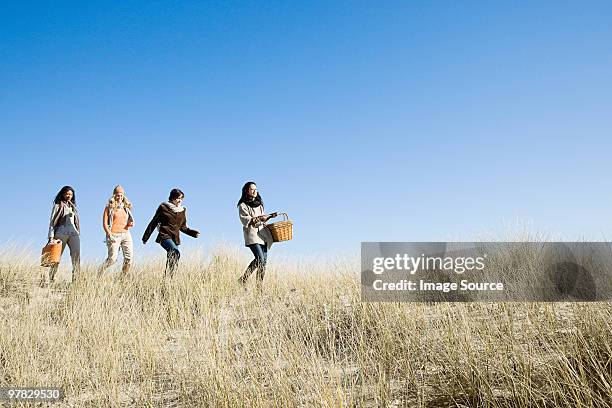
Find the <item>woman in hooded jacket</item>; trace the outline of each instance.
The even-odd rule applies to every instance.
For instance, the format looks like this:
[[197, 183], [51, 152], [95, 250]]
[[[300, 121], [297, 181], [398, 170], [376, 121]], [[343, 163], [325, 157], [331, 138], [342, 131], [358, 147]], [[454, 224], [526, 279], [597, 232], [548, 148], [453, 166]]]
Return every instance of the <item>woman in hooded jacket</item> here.
[[191, 229], [187, 226], [186, 209], [182, 204], [184, 198], [184, 194], [181, 190], [174, 188], [170, 193], [168, 201], [160, 204], [155, 214], [144, 232], [142, 240], [145, 245], [155, 228], [159, 229], [156, 240], [167, 252], [167, 260], [165, 274], [172, 277], [180, 258], [180, 252], [178, 247], [180, 244], [180, 231], [195, 238], [199, 237], [200, 233], [196, 230]]

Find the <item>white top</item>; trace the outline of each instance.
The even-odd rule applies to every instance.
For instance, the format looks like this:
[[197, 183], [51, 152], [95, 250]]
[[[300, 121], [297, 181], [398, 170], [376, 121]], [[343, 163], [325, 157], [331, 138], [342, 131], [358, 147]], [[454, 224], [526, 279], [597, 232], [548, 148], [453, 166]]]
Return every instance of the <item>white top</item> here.
[[239, 217], [243, 227], [243, 233], [246, 246], [253, 244], [265, 244], [269, 248], [272, 246], [273, 240], [270, 230], [266, 227], [265, 223], [260, 221], [254, 225], [250, 223], [253, 218], [264, 214], [263, 206], [260, 206], [253, 208], [249, 206], [245, 203], [241, 203], [238, 207], [239, 213]]

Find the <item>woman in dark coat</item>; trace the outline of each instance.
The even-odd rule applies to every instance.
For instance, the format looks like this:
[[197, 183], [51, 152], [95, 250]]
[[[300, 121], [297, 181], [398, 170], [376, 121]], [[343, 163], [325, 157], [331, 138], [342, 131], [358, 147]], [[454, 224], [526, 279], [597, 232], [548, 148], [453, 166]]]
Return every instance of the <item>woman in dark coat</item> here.
[[156, 240], [167, 252], [167, 260], [165, 274], [172, 277], [180, 258], [180, 253], [178, 247], [180, 244], [180, 231], [195, 238], [199, 237], [200, 233], [187, 227], [186, 214], [186, 209], [182, 204], [184, 197], [184, 193], [178, 189], [173, 189], [170, 193], [168, 201], [160, 204], [153, 218], [148, 225], [142, 237], [143, 244], [146, 244], [154, 229], [158, 228], [158, 234]]

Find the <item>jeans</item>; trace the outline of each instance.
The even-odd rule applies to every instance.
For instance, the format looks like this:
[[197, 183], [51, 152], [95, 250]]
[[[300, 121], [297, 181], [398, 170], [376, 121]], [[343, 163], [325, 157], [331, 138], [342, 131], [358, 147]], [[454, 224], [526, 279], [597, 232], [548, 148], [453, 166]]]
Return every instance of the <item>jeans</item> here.
[[257, 274], [257, 278], [258, 284], [262, 282], [265, 274], [265, 270], [267, 259], [267, 246], [264, 244], [252, 244], [248, 245], [249, 249], [253, 252], [254, 258], [248, 266], [244, 274], [240, 279], [241, 282], [244, 283], [255, 269], [258, 269]]
[[174, 271], [177, 267], [180, 256], [180, 252], [178, 247], [172, 239], [167, 239], [160, 242], [160, 244], [167, 252], [167, 260], [165, 272], [165, 275], [173, 276]]

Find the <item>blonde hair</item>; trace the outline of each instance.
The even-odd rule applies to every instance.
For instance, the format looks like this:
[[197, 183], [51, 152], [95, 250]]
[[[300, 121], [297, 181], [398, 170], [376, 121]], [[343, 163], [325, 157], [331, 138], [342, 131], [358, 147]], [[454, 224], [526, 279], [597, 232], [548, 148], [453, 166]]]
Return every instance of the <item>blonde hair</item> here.
[[132, 205], [125, 194], [125, 191], [121, 185], [117, 185], [113, 190], [113, 191], [112, 195], [108, 201], [108, 205], [110, 209], [111, 208], [116, 209], [119, 205], [120, 203], [116, 201], [114, 197], [117, 191], [120, 189], [124, 191], [123, 202], [123, 206], [124, 204], [125, 208], [131, 209]]

